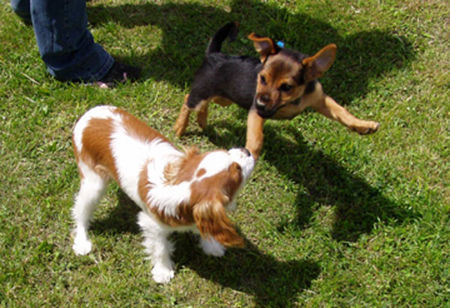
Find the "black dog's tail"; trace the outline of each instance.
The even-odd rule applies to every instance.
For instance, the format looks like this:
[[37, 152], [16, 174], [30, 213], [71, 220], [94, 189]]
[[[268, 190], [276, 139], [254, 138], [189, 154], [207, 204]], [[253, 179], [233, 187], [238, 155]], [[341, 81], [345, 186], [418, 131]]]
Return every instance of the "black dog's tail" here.
[[238, 23], [236, 22], [229, 22], [217, 31], [211, 40], [206, 50], [206, 55], [207, 55], [214, 52], [219, 52], [221, 49], [222, 44], [224, 40], [225, 40], [228, 36], [230, 41], [234, 41], [236, 39], [238, 31]]

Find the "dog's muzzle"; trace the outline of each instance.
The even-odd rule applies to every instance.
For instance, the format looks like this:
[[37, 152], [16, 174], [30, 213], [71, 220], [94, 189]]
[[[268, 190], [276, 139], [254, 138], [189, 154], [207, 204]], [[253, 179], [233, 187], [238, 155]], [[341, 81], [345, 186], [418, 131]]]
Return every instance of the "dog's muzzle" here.
[[253, 169], [255, 164], [255, 160], [248, 149], [244, 148], [235, 148], [228, 151], [231, 156], [232, 156], [234, 161], [238, 163], [241, 167], [243, 172], [244, 182], [245, 182], [250, 175]]
[[279, 108], [266, 109], [266, 106], [261, 101], [257, 99], [256, 102], [256, 108], [258, 115], [264, 118], [269, 118], [275, 114], [278, 109]]

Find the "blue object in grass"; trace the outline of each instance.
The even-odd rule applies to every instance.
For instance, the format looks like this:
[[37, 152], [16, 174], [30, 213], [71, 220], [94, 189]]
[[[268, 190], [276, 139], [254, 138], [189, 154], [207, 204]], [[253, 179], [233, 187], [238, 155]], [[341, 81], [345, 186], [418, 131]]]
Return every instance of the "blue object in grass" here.
[[277, 44], [278, 47], [283, 48], [284, 48], [285, 45], [284, 42], [280, 41], [278, 41]]

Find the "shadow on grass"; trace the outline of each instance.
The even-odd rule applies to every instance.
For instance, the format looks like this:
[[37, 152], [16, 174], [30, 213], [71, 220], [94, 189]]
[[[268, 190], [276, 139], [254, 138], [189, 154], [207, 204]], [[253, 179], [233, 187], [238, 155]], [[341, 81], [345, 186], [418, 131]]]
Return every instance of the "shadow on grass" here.
[[[330, 24], [302, 13], [295, 13], [283, 8], [253, 0], [233, 0], [228, 8], [207, 7], [198, 4], [170, 3], [159, 5], [150, 3], [109, 6], [102, 4], [93, 4], [88, 7], [89, 19], [93, 25], [114, 22], [124, 27], [153, 26], [162, 31], [161, 43], [147, 53], [133, 56], [128, 62], [143, 66], [144, 78], [167, 81], [182, 88], [191, 81], [194, 73], [201, 63], [209, 39], [219, 27], [229, 21], [238, 21], [241, 25], [240, 40], [231, 44], [226, 43], [223, 50], [228, 53], [256, 55], [251, 43], [244, 38], [248, 33], [253, 32], [284, 41], [287, 46], [311, 55], [328, 43], [336, 43], [339, 49], [336, 63], [322, 80], [326, 92], [344, 105], [366, 94], [369, 81], [374, 78], [379, 78], [387, 72], [406, 66], [415, 58], [413, 47], [405, 38], [392, 33], [378, 30], [353, 33], [343, 37]], [[295, 143], [280, 136], [270, 126], [265, 129], [266, 142], [263, 150], [264, 158], [305, 190], [298, 193], [295, 203], [298, 210], [297, 220], [278, 226], [282, 232], [289, 224], [301, 229], [310, 222], [314, 203], [336, 206], [336, 218], [333, 225], [332, 236], [339, 241], [356, 241], [361, 234], [370, 232], [377, 221], [399, 223], [414, 215], [403, 206], [383, 196], [382, 192], [348, 171], [332, 158], [319, 151], [312, 150], [295, 130], [289, 132], [295, 139]], [[174, 260], [178, 263], [193, 269], [202, 277], [215, 281], [226, 287], [255, 295], [257, 304], [269, 306], [287, 306], [295, 295], [307, 288], [320, 272], [318, 264], [307, 260], [281, 262], [262, 253], [252, 245], [243, 250], [230, 250], [224, 258], [218, 259], [206, 257], [197, 249], [192, 250], [193, 243], [181, 250], [178, 242]], [[205, 132], [214, 144], [227, 148], [237, 145], [236, 138], [245, 138], [245, 115], [242, 115], [241, 126], [230, 127], [228, 123], [213, 123], [218, 127], [225, 127], [227, 132], [219, 135], [211, 128]], [[121, 222], [115, 219], [101, 223], [106, 228], [116, 228]]]
[[[245, 38], [248, 33], [255, 32], [282, 40], [289, 46], [308, 54], [316, 53], [323, 45], [333, 42], [337, 44], [339, 49], [335, 64], [322, 80], [325, 91], [343, 105], [366, 94], [369, 80], [383, 76], [387, 72], [408, 65], [415, 57], [413, 46], [407, 39], [392, 33], [378, 30], [353, 33], [343, 37], [330, 24], [302, 13], [295, 12], [255, 0], [233, 0], [228, 7], [203, 6], [197, 3], [167, 3], [159, 5], [153, 3], [129, 4], [110, 6], [93, 4], [88, 10], [90, 21], [93, 25], [114, 22], [124, 27], [152, 26], [162, 31], [161, 42], [152, 51], [128, 60], [144, 65], [144, 77], [167, 81], [180, 87], [191, 81], [194, 73], [201, 63], [209, 39], [218, 28], [231, 20], [241, 22], [240, 40], [230, 44], [224, 44], [224, 52], [236, 54], [256, 54], [250, 42]], [[377, 220], [402, 220], [411, 215], [405, 208], [386, 198], [379, 190], [368, 185], [364, 180], [353, 175], [327, 155], [310, 149], [294, 129], [291, 133], [296, 140], [292, 142], [283, 138], [267, 126], [265, 134], [264, 156], [278, 170], [306, 189], [306, 192], [299, 192], [296, 202], [299, 214], [296, 225], [301, 228], [311, 220], [313, 202], [336, 205], [336, 219], [333, 229], [333, 237], [338, 240], [356, 240], [360, 234], [369, 232]], [[228, 128], [231, 134], [215, 135], [214, 129], [208, 129], [206, 133], [214, 144], [228, 148], [245, 142], [236, 142], [236, 135], [240, 141], [245, 137], [245, 116], [241, 116], [239, 127], [231, 127], [226, 123], [214, 123]], [[220, 112], [230, 112], [226, 108]]]
[[117, 205], [110, 209], [104, 218], [96, 219], [91, 223], [91, 227], [92, 231], [96, 234], [109, 233], [113, 234], [126, 233], [136, 234], [140, 232], [140, 230], [137, 224], [137, 215], [140, 209], [123, 191], [119, 189], [117, 194], [118, 198]]
[[295, 296], [307, 289], [310, 288], [312, 280], [316, 279], [320, 273], [320, 266], [312, 260], [292, 260], [283, 262], [261, 252], [258, 248], [246, 240], [246, 249], [228, 249], [224, 257], [218, 258], [207, 256], [198, 248], [192, 249], [198, 246], [198, 240], [191, 234], [180, 234], [176, 236], [177, 241], [174, 259], [178, 267], [185, 266], [193, 270], [201, 277], [218, 283], [222, 286], [255, 296], [255, 305], [261, 307], [289, 307], [295, 300]]
[[355, 98], [365, 95], [369, 79], [382, 75], [387, 71], [407, 65], [415, 56], [412, 45], [403, 37], [387, 32], [375, 30], [356, 33], [343, 37], [330, 24], [301, 13], [296, 13], [283, 8], [253, 0], [233, 0], [228, 8], [211, 7], [193, 3], [169, 3], [158, 5], [154, 3], [128, 4], [113, 6], [94, 4], [88, 7], [89, 21], [94, 25], [112, 22], [117, 23], [124, 27], [131, 28], [141, 26], [154, 26], [162, 31], [161, 43], [154, 49], [143, 55], [135, 55], [128, 61], [143, 66], [144, 78], [153, 78], [157, 80], [165, 80], [182, 88], [191, 81], [194, 73], [201, 63], [209, 39], [220, 26], [230, 21], [238, 21], [241, 25], [240, 40], [230, 44], [224, 44], [224, 51], [228, 53], [256, 55], [251, 42], [246, 39], [246, 35], [251, 32], [269, 36], [277, 40], [283, 40], [287, 46], [307, 54], [313, 54], [328, 43], [336, 43], [339, 49], [336, 62], [327, 74], [322, 80], [326, 92], [345, 105]]
[[[375, 223], [379, 221], [387, 224], [392, 223], [400, 223], [419, 215], [402, 204], [391, 200], [383, 195], [380, 190], [371, 186], [363, 179], [349, 172], [331, 157], [320, 151], [312, 150], [294, 128], [284, 128], [291, 131], [287, 134], [293, 139], [287, 139], [281, 136], [276, 132], [276, 128], [266, 125], [264, 130], [266, 141], [262, 153], [263, 159], [277, 168], [278, 172], [285, 175], [299, 186], [295, 204], [298, 213], [295, 221], [284, 222], [277, 227], [281, 233], [288, 228], [302, 230], [309, 224], [314, 210], [314, 203], [335, 206], [335, 217], [332, 228], [332, 237], [338, 241], [357, 241], [361, 234], [371, 232]], [[209, 127], [205, 132], [211, 142], [222, 148], [229, 148], [245, 142], [239, 136], [246, 131], [244, 126], [239, 127], [233, 126], [224, 121], [214, 122], [214, 128]], [[246, 115], [243, 111], [237, 116], [245, 119]]]
[[[319, 264], [311, 260], [301, 260], [279, 261], [275, 258], [265, 254], [247, 240], [245, 249], [228, 249], [226, 255], [221, 258], [206, 256], [202, 250], [198, 248], [198, 237], [189, 233], [176, 233], [172, 236], [176, 242], [173, 260], [178, 268], [185, 266], [193, 270], [201, 277], [218, 283], [222, 286], [246, 293], [255, 297], [256, 306], [283, 307], [289, 306], [295, 300], [295, 296], [311, 286], [311, 281], [317, 278], [320, 272]], [[120, 189], [118, 193], [119, 198], [118, 205], [109, 211], [106, 218], [93, 221], [91, 229], [95, 234], [140, 233], [135, 217], [140, 210]]]

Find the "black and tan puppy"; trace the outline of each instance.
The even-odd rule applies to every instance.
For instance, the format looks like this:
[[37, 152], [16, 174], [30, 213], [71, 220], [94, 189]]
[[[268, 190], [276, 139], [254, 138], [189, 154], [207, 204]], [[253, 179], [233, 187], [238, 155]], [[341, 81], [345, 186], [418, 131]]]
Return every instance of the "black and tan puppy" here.
[[327, 45], [313, 56], [307, 56], [299, 52], [278, 46], [269, 37], [261, 37], [253, 33], [247, 37], [253, 41], [256, 50], [260, 55], [260, 59], [244, 56], [229, 56], [220, 52], [222, 42], [228, 37], [234, 41], [238, 31], [236, 23], [228, 23], [217, 32], [212, 39], [206, 51], [206, 56], [202, 65], [195, 75], [190, 94], [186, 96], [179, 116], [174, 127], [177, 135], [182, 136], [188, 124], [190, 111], [197, 110], [197, 121], [202, 128], [206, 128], [208, 104], [213, 101], [223, 106], [227, 106], [234, 102], [249, 110], [247, 125], [246, 147], [255, 157], [259, 157], [263, 142], [263, 126], [265, 119], [292, 119], [306, 108], [311, 107], [322, 114], [341, 123], [350, 129], [361, 134], [367, 134], [375, 132], [379, 126], [377, 122], [361, 120], [355, 117], [323, 92], [321, 84], [317, 81], [331, 66], [334, 62], [337, 48], [334, 44]]

